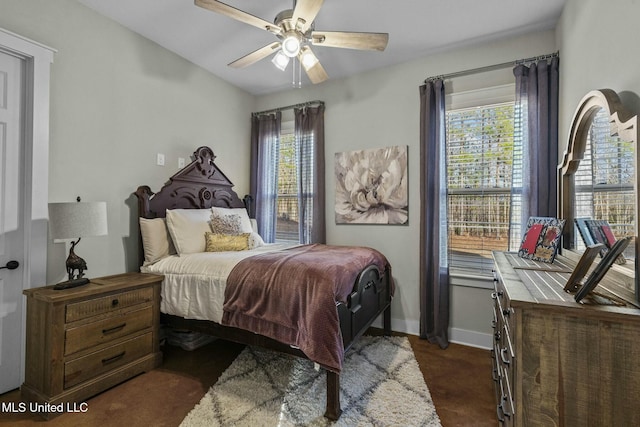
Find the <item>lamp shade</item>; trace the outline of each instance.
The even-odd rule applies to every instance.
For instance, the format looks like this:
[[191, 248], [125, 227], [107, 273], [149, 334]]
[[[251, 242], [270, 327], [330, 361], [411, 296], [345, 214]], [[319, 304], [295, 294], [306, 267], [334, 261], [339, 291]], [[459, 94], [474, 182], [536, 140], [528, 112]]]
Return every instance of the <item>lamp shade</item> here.
[[49, 234], [52, 239], [75, 239], [79, 237], [92, 236], [101, 236], [107, 234], [107, 217], [106, 202], [69, 202], [67, 203], [51, 203], [48, 205], [49, 215]]

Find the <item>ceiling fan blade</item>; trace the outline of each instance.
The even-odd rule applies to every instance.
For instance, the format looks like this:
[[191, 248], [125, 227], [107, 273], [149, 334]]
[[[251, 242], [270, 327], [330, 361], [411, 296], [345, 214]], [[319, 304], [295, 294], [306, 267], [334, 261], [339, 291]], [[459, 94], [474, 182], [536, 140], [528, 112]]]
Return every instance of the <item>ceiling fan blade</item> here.
[[328, 75], [320, 63], [321, 62], [316, 62], [316, 64], [309, 68], [305, 68], [305, 71], [310, 80], [313, 84], [317, 84], [323, 82], [328, 79]]
[[304, 33], [308, 30], [318, 13], [322, 5], [324, 0], [298, 0], [296, 3], [292, 18], [293, 25], [300, 31]]
[[311, 32], [312, 45], [321, 46], [366, 50], [375, 50], [382, 51], [386, 48], [388, 41], [388, 33], [349, 32], [348, 32], [316, 31]]
[[253, 64], [266, 57], [270, 55], [281, 47], [281, 42], [275, 42], [268, 45], [258, 49], [228, 64], [228, 66], [235, 68], [243, 68]]
[[195, 5], [211, 11], [225, 15], [236, 20], [265, 30], [275, 34], [279, 34], [283, 31], [280, 27], [274, 24], [255, 16], [216, 0], [195, 0]]

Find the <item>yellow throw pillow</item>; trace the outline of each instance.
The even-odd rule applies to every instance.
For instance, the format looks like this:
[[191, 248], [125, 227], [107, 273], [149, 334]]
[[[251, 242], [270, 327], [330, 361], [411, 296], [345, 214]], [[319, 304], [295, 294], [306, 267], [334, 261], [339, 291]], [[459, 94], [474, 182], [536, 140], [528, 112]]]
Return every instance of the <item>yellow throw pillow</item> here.
[[245, 233], [237, 235], [217, 234], [209, 232], [206, 232], [205, 236], [206, 244], [205, 252], [237, 251], [249, 250], [249, 238], [252, 233]]

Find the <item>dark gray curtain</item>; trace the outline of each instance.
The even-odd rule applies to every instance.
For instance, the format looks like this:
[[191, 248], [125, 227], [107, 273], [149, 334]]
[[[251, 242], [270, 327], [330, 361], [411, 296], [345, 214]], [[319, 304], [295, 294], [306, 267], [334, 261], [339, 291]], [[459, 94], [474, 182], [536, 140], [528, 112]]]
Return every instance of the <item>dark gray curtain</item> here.
[[279, 140], [281, 125], [281, 112], [273, 114], [252, 116], [251, 143], [251, 155], [250, 194], [254, 197], [255, 217], [258, 224], [258, 231], [265, 242], [271, 243], [275, 241], [276, 218], [278, 154]]
[[420, 87], [420, 192], [421, 196], [420, 247], [420, 337], [439, 344], [442, 349], [448, 347], [449, 305], [449, 272], [447, 254], [446, 144], [445, 129], [445, 96], [443, 80], [438, 79], [427, 83]]
[[528, 66], [521, 64], [516, 66], [513, 71], [516, 79], [516, 111], [520, 111], [523, 134], [522, 149], [522, 206], [519, 224], [525, 224], [529, 216], [557, 216], [557, 176], [558, 154], [558, 111], [559, 77], [559, 59], [556, 55], [550, 62], [543, 60]]
[[314, 107], [294, 108], [295, 122], [295, 137], [297, 149], [299, 229], [300, 243], [326, 243], [325, 210], [325, 167], [324, 144], [324, 104]]

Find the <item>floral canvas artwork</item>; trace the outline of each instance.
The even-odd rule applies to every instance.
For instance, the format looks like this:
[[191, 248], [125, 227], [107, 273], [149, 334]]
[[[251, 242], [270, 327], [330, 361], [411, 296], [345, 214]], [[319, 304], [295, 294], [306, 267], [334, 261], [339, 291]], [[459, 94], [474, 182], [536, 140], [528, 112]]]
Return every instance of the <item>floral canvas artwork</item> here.
[[406, 224], [408, 220], [407, 150], [407, 146], [395, 146], [378, 149], [374, 149], [335, 153], [335, 191], [335, 220], [337, 224], [353, 223], [368, 224]]

